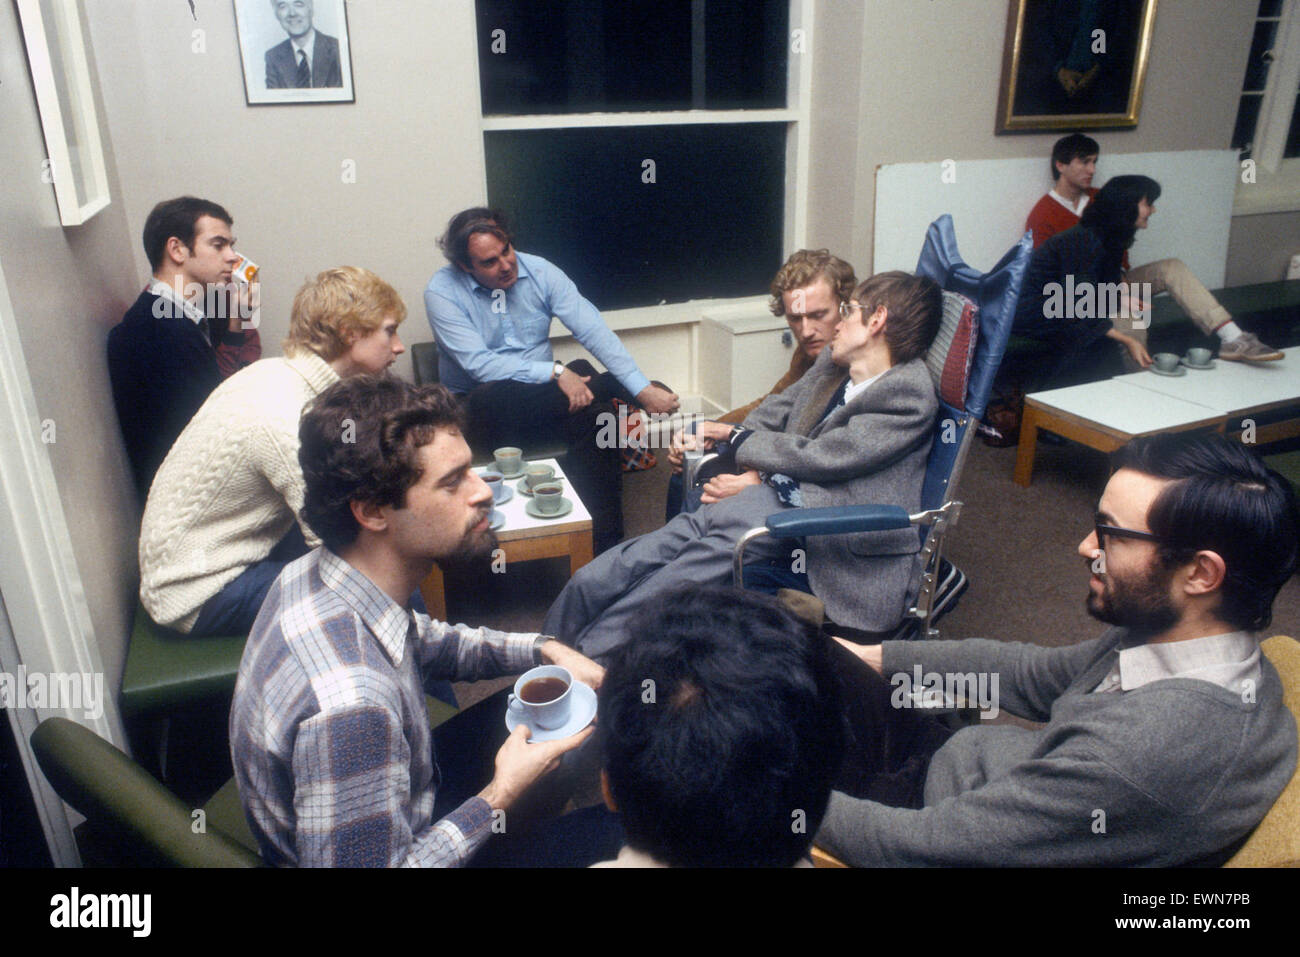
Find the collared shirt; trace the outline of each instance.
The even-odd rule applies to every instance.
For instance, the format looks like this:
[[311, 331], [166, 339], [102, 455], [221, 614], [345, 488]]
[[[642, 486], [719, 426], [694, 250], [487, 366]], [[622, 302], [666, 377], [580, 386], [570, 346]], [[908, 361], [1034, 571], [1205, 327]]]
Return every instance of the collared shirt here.
[[156, 278], [151, 278], [146, 290], [180, 307], [186, 317], [190, 319], [197, 325], [201, 325], [206, 317], [203, 311], [191, 301], [185, 298], [171, 285]]
[[594, 305], [580, 295], [575, 285], [560, 269], [539, 256], [517, 252], [517, 281], [507, 290], [495, 290], [482, 286], [472, 275], [451, 264], [434, 274], [425, 291], [426, 310], [440, 353], [440, 379], [451, 391], [465, 394], [481, 383], [509, 380], [541, 384], [552, 379], [554, 362], [549, 333], [552, 316], [557, 319], [635, 396], [649, 385], [649, 380], [638, 368], [616, 335], [604, 323]]
[[1072, 203], [1060, 195], [1054, 189], [1049, 191], [1048, 195], [1076, 216], [1081, 217], [1082, 213], [1090, 201], [1090, 196], [1086, 191], [1082, 192], [1076, 203]]
[[536, 662], [534, 634], [512, 634], [443, 623], [404, 609], [349, 563], [322, 547], [287, 566], [273, 586], [251, 632], [241, 665], [231, 713], [231, 747], [241, 799], [265, 861], [278, 866], [455, 866], [464, 864], [490, 834], [493, 813], [485, 800], [475, 795], [438, 822], [431, 819], [439, 778], [421, 682], [433, 679], [470, 680], [526, 670]]
[[1131, 691], [1156, 681], [1173, 678], [1186, 678], [1206, 681], [1224, 688], [1235, 694], [1244, 694], [1258, 688], [1261, 679], [1260, 648], [1257, 636], [1249, 632], [1239, 631], [1188, 640], [1158, 643], [1145, 643], [1119, 649], [1117, 662], [1093, 692], [1100, 693], [1117, 690]]

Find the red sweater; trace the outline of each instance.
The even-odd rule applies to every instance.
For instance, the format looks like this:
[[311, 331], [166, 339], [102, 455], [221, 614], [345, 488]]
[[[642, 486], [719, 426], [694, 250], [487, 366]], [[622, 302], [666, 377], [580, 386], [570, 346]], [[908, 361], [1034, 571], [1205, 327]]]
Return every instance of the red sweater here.
[[[1068, 209], [1049, 193], [1044, 195], [1032, 209], [1026, 223], [1026, 229], [1032, 231], [1035, 250], [1052, 236], [1072, 228], [1080, 222], [1080, 217]], [[1127, 252], [1124, 252], [1122, 267], [1126, 272], [1130, 267]], [[1097, 194], [1097, 188], [1088, 188], [1087, 193], [1091, 201]]]

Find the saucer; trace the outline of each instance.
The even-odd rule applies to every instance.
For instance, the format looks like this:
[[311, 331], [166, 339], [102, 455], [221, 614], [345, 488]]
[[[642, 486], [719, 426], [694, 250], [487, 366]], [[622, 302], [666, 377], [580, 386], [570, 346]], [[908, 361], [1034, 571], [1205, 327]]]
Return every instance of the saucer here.
[[493, 469], [501, 473], [504, 479], [513, 479], [521, 477], [524, 473], [524, 469], [521, 463], [521, 467], [516, 471], [508, 473], [495, 468], [495, 466], [492, 466]]
[[1158, 375], [1169, 377], [1176, 377], [1186, 375], [1186, 369], [1180, 366], [1171, 372], [1165, 372], [1160, 370], [1153, 364], [1147, 370]]
[[494, 509], [491, 513], [489, 526], [490, 530], [495, 531], [500, 529], [506, 524], [506, 516], [500, 511]]
[[1180, 361], [1180, 365], [1186, 368], [1196, 370], [1206, 370], [1214, 368], [1215, 361], [1212, 357], [1206, 364], [1199, 365], [1188, 362], [1184, 357]]
[[548, 514], [544, 514], [537, 510], [535, 500], [529, 501], [525, 503], [525, 510], [528, 515], [535, 518], [545, 520], [558, 518], [568, 514], [573, 510], [573, 502], [566, 498], [562, 497], [560, 508], [554, 513]]
[[499, 506], [509, 501], [514, 495], [514, 489], [510, 486], [503, 483], [502, 488], [502, 493], [500, 498], [494, 501], [494, 506]]
[[[550, 730], [531, 729], [530, 742], [541, 742], [566, 738], [581, 731], [595, 718], [597, 707], [597, 696], [595, 691], [585, 684], [575, 679], [570, 692], [572, 697], [569, 720], [558, 728]], [[506, 726], [512, 732], [517, 725], [526, 723], [523, 718], [507, 706], [505, 717]]]

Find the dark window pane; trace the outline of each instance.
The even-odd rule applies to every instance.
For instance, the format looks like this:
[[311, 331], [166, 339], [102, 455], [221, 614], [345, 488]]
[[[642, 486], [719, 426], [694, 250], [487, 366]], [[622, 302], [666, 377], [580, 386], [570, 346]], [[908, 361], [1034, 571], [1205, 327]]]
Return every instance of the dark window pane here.
[[1259, 9], [1257, 15], [1259, 17], [1277, 17], [1281, 15], [1282, 0], [1260, 0]]
[[1271, 49], [1276, 32], [1277, 22], [1260, 22], [1255, 24], [1255, 30], [1243, 86], [1245, 91], [1263, 91], [1266, 83], [1270, 64], [1265, 58], [1265, 54]]
[[[543, 256], [563, 269], [598, 309], [614, 309], [707, 297], [733, 297], [763, 293], [782, 261], [786, 123], [762, 123], [486, 132], [485, 137], [489, 203], [503, 208], [514, 221], [519, 249]], [[654, 183], [645, 183], [647, 158], [654, 161]]]
[[1243, 159], [1251, 154], [1257, 121], [1263, 96], [1259, 94], [1248, 94], [1241, 97], [1231, 146], [1242, 152]]
[[1284, 148], [1284, 158], [1290, 158], [1300, 157], [1300, 96], [1298, 96], [1294, 105], [1286, 144]]
[[[786, 87], [788, 0], [758, 0], [739, 6], [716, 0], [476, 0], [482, 105], [485, 115], [725, 108], [784, 107]], [[693, 43], [693, 18], [696, 8], [702, 13], [702, 27]]]

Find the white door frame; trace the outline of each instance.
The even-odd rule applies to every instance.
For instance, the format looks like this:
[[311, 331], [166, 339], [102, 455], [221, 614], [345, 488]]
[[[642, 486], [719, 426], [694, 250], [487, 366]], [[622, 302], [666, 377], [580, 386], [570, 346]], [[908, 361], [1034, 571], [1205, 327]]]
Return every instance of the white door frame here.
[[117, 689], [103, 680], [104, 668], [48, 450], [42, 440], [42, 425], [18, 332], [18, 324], [0, 262], [0, 542], [5, 543], [0, 554], [0, 669], [16, 677], [19, 665], [29, 673], [99, 675], [103, 694], [103, 714], [94, 718], [75, 703], [60, 702], [61, 707], [28, 708], [26, 698], [7, 710], [38, 813], [56, 867], [80, 864], [72, 829], [75, 813], [65, 806], [40, 772], [30, 748], [30, 736], [41, 720], [58, 714], [82, 724], [125, 751], [127, 743], [117, 708]]

